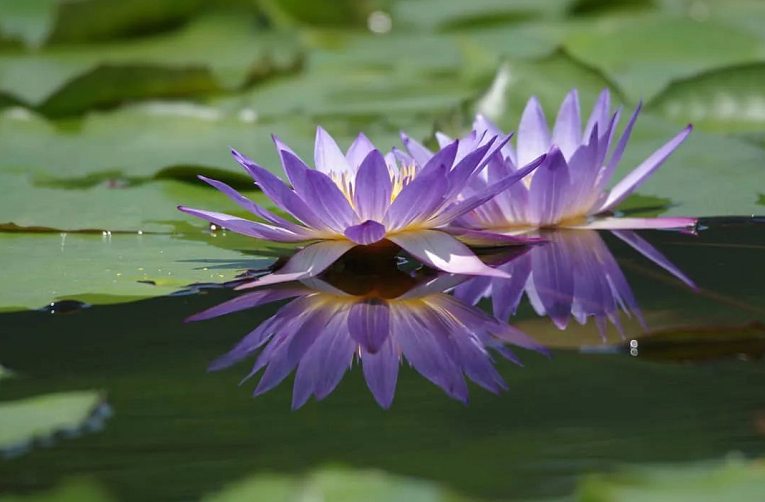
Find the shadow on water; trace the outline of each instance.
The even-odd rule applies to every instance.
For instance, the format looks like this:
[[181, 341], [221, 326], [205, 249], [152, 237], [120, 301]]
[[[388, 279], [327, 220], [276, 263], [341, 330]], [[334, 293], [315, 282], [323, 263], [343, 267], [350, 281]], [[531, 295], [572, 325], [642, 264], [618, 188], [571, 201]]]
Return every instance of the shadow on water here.
[[[298, 473], [329, 464], [386, 471], [431, 480], [472, 497], [513, 499], [566, 496], [582, 473], [609, 470], [622, 463], [676, 462], [718, 458], [735, 451], [754, 457], [765, 450], [762, 425], [765, 403], [762, 387], [765, 368], [759, 359], [762, 333], [755, 323], [765, 321], [765, 226], [741, 220], [705, 221], [708, 228], [696, 236], [665, 232], [640, 232], [640, 236], [699, 286], [697, 292], [614, 236], [601, 234], [602, 241], [587, 241], [581, 250], [606, 248], [624, 275], [649, 331], [625, 317], [623, 340], [602, 303], [582, 327], [577, 321], [587, 302], [574, 313], [574, 295], [564, 295], [569, 312], [538, 291], [513, 290], [519, 301], [510, 323], [553, 350], [552, 360], [527, 349], [518, 352], [523, 367], [498, 357], [492, 363], [509, 388], [498, 396], [470, 384], [468, 406], [450, 398], [406, 363], [400, 367], [394, 402], [389, 410], [381, 409], [368, 389], [360, 365], [354, 365], [324, 402], [309, 401], [298, 411], [290, 411], [294, 387], [286, 382], [253, 399], [254, 384], [237, 385], [255, 360], [254, 355], [226, 371], [206, 373], [208, 364], [289, 303], [286, 299], [197, 323], [182, 323], [188, 317], [237, 297], [236, 292], [214, 288], [197, 294], [85, 309], [63, 316], [37, 311], [0, 315], [0, 363], [14, 374], [0, 382], [2, 404], [35, 395], [91, 389], [102, 391], [113, 413], [102, 431], [54, 443], [0, 463], [1, 492], [25, 493], [50, 488], [73, 476], [87, 472], [119, 500], [194, 500], [254, 473]], [[480, 292], [462, 300], [491, 312], [493, 302]], [[382, 294], [392, 300], [412, 289], [410, 285]], [[348, 294], [348, 286], [330, 278], [326, 283]], [[374, 303], [369, 288], [352, 293]], [[535, 257], [528, 253], [508, 263], [511, 267]], [[632, 339], [639, 340], [639, 353], [630, 355]], [[557, 319], [539, 316], [540, 307]], [[602, 298], [602, 290], [595, 289], [590, 298]], [[724, 339], [735, 338], [735, 351]]]

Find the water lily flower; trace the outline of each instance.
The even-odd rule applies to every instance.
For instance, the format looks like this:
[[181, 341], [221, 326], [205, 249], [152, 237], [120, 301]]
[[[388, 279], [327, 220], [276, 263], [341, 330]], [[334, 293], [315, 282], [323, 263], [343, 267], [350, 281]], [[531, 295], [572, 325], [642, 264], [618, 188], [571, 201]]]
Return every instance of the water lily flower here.
[[259, 288], [194, 316], [190, 320], [199, 321], [289, 298], [293, 299], [245, 337], [228, 353], [211, 364], [210, 370], [220, 370], [259, 352], [252, 370], [246, 379], [265, 369], [253, 394], [258, 395], [272, 389], [296, 369], [292, 406], [299, 409], [313, 394], [320, 401], [332, 392], [355, 360], [360, 364], [368, 386], [378, 404], [387, 409], [393, 401], [401, 360], [405, 359], [423, 376], [444, 390], [450, 397], [466, 402], [469, 397], [464, 375], [494, 394], [506, 388], [506, 384], [493, 365], [489, 349], [514, 362], [519, 361], [506, 345], [514, 345], [545, 353], [542, 346], [515, 328], [444, 292], [466, 278], [448, 274], [418, 279], [394, 267], [364, 275], [329, 272], [317, 278]]
[[[542, 232], [547, 244], [532, 247], [528, 252], [498, 267], [513, 277], [509, 279], [478, 277], [457, 286], [454, 294], [472, 305], [484, 298], [491, 297], [494, 317], [505, 320], [514, 314], [524, 294], [538, 315], [550, 317], [559, 329], [565, 330], [571, 316], [583, 326], [591, 316], [604, 339], [608, 320], [622, 333], [619, 310], [623, 311], [628, 317], [634, 316], [645, 329], [645, 322], [629, 285], [617, 262], [597, 231], [561, 229]], [[612, 231], [615, 236], [695, 290], [695, 284], [652, 245], [631, 230]]]
[[238, 152], [233, 151], [234, 156], [276, 206], [298, 221], [290, 221], [249, 200], [224, 183], [201, 176], [200, 178], [222, 192], [262, 221], [253, 221], [221, 213], [179, 206], [180, 210], [244, 235], [272, 241], [310, 244], [295, 254], [282, 269], [253, 283], [261, 285], [316, 276], [346, 252], [357, 245], [371, 245], [386, 240], [394, 243], [427, 265], [447, 272], [482, 275], [504, 275], [482, 263], [462, 241], [472, 244], [523, 244], [527, 239], [492, 234], [476, 230], [448, 230], [447, 225], [517, 182], [542, 163], [544, 155], [468, 197], [460, 197], [463, 186], [483, 168], [491, 157], [509, 140], [509, 136], [487, 138], [482, 144], [469, 151], [461, 148], [459, 140], [452, 142], [421, 164], [396, 157], [392, 152], [385, 156], [361, 133], [345, 154], [327, 132], [318, 127], [314, 154], [316, 170], [309, 168], [287, 145], [274, 138], [290, 187], [273, 174]]
[[[517, 229], [554, 227], [604, 229], [675, 228], [693, 227], [697, 220], [693, 218], [672, 217], [656, 218], [617, 218], [612, 216], [612, 211], [654, 173], [691, 132], [691, 124], [659, 149], [609, 190], [608, 186], [625, 150], [641, 106], [637, 106], [618, 141], [614, 144], [613, 140], [622, 109], [610, 115], [610, 94], [606, 88], [601, 94], [582, 133], [578, 95], [576, 90], [571, 91], [564, 100], [551, 133], [539, 101], [534, 97], [529, 100], [520, 122], [515, 150], [510, 143], [503, 146], [500, 153], [491, 160], [483, 176], [475, 176], [465, 191], [466, 196], [516, 171], [516, 167], [545, 152], [549, 152], [544, 164], [533, 173], [472, 212], [461, 217], [455, 224], [468, 228], [514, 233]], [[478, 115], [473, 126], [477, 134], [492, 135], [501, 134], [497, 126], [483, 116]], [[439, 143], [446, 145], [450, 139], [439, 133]]]

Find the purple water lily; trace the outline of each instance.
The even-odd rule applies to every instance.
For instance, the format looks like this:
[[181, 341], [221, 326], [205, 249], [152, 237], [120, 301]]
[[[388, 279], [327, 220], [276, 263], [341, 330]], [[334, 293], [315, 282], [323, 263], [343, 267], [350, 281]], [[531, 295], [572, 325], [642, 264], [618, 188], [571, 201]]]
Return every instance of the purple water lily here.
[[[511, 275], [511, 279], [477, 277], [456, 287], [455, 295], [473, 305], [485, 297], [491, 297], [494, 315], [499, 319], [507, 319], [514, 314], [524, 294], [538, 315], [548, 315], [560, 329], [565, 329], [571, 317], [583, 325], [592, 316], [601, 334], [605, 338], [607, 322], [611, 322], [621, 332], [620, 309], [629, 317], [634, 315], [645, 328], [645, 323], [630, 287], [618, 264], [597, 231], [561, 229], [542, 233], [547, 243], [530, 249], [527, 253], [498, 267]], [[633, 231], [620, 230], [611, 232], [648, 259], [661, 267], [692, 288], [696, 288], [693, 282], [656, 249]]]
[[[571, 91], [563, 102], [551, 134], [542, 107], [536, 98], [530, 99], [523, 113], [517, 135], [516, 150], [508, 143], [503, 146], [500, 153], [491, 159], [484, 175], [472, 178], [463, 195], [469, 196], [516, 171], [516, 167], [547, 151], [547, 157], [543, 165], [532, 174], [457, 221], [457, 225], [469, 228], [514, 234], [517, 229], [555, 227], [603, 229], [678, 228], [694, 226], [697, 220], [693, 218], [613, 218], [612, 211], [655, 172], [692, 131], [690, 125], [650, 156], [610, 190], [606, 188], [625, 150], [641, 106], [635, 109], [621, 136], [614, 146], [613, 139], [622, 109], [610, 115], [610, 94], [606, 88], [601, 94], [582, 133], [578, 94], [576, 90]], [[488, 118], [478, 115], [474, 124], [476, 133], [483, 136], [502, 134]], [[438, 134], [439, 141], [443, 146], [450, 141], [446, 136]]]
[[379, 405], [387, 409], [393, 401], [400, 363], [404, 358], [423, 376], [441, 388], [451, 397], [466, 402], [469, 395], [464, 375], [494, 394], [506, 388], [506, 384], [493, 365], [489, 349], [514, 362], [519, 361], [506, 345], [514, 345], [545, 353], [542, 346], [515, 328], [444, 292], [467, 278], [445, 274], [421, 282], [393, 267], [381, 275], [355, 277], [331, 272], [318, 278], [260, 288], [194, 316], [190, 320], [203, 320], [289, 298], [293, 299], [238, 343], [231, 351], [211, 364], [210, 370], [220, 370], [253, 355], [259, 350], [253, 369], [246, 379], [265, 369], [254, 393], [258, 395], [275, 387], [296, 368], [292, 406], [299, 409], [313, 394], [318, 401], [333, 391], [354, 361], [360, 363], [368, 386]]
[[411, 155], [401, 152], [384, 155], [361, 133], [345, 154], [327, 132], [318, 127], [314, 154], [316, 169], [311, 169], [285, 144], [274, 138], [290, 187], [273, 174], [236, 151], [232, 154], [276, 206], [296, 219], [298, 223], [286, 219], [249, 200], [224, 183], [199, 176], [263, 221], [252, 221], [225, 214], [179, 206], [180, 210], [247, 236], [273, 241], [299, 243], [314, 241], [293, 256], [283, 268], [254, 282], [250, 286], [314, 277], [356, 245], [372, 245], [384, 240], [391, 241], [427, 265], [447, 272], [478, 275], [504, 275], [482, 263], [462, 241], [474, 244], [524, 244], [528, 239], [493, 234], [476, 230], [448, 230], [447, 225], [516, 183], [542, 163], [545, 154], [467, 198], [460, 195], [465, 184], [486, 166], [487, 162], [508, 142], [509, 136], [484, 138], [480, 145], [473, 142], [468, 152], [459, 140], [447, 144], [436, 154], [424, 159], [415, 152]]

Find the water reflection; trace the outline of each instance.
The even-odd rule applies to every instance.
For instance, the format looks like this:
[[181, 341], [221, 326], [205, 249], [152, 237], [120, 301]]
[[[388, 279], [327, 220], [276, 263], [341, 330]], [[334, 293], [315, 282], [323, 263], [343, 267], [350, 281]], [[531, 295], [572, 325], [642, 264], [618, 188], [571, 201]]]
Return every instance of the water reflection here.
[[[518, 363], [509, 345], [545, 352], [544, 346], [507, 323], [525, 295], [539, 316], [548, 316], [561, 331], [567, 328], [571, 317], [584, 326], [591, 316], [604, 339], [609, 321], [621, 332], [620, 312], [637, 319], [645, 329], [645, 322], [623, 271], [596, 230], [559, 230], [540, 234], [548, 242], [520, 250], [516, 248], [484, 257], [509, 274], [512, 278], [471, 277], [439, 273], [396, 262], [396, 248], [355, 249], [318, 278], [262, 287], [189, 318], [195, 322], [276, 302], [290, 300], [273, 315], [242, 339], [232, 350], [212, 363], [210, 370], [224, 369], [251, 356], [255, 357], [254, 367], [245, 380], [264, 370], [254, 392], [255, 396], [272, 389], [296, 370], [292, 406], [299, 409], [312, 395], [319, 401], [331, 393], [354, 362], [360, 363], [368, 387], [381, 407], [389, 407], [393, 400], [400, 364], [403, 359], [453, 398], [466, 402], [469, 396], [465, 376], [494, 394], [507, 387], [494, 367], [492, 353]], [[649, 243], [633, 232], [620, 231], [612, 233], [643, 255], [691, 287], [695, 284]], [[476, 306], [482, 298], [490, 298], [494, 316]]]
[[493, 365], [492, 352], [517, 363], [517, 359], [509, 345], [545, 352], [541, 345], [515, 328], [445, 292], [468, 278], [446, 274], [432, 275], [422, 269], [405, 272], [392, 260], [370, 260], [364, 257], [351, 256], [319, 278], [258, 289], [196, 315], [189, 320], [202, 320], [287, 299], [291, 300], [240, 341], [231, 351], [212, 363], [211, 370], [220, 370], [259, 352], [248, 378], [265, 369], [255, 391], [256, 396], [275, 387], [297, 368], [293, 393], [293, 408], [301, 407], [313, 394], [318, 401], [331, 393], [354, 362], [360, 363], [367, 384], [378, 403], [387, 409], [393, 400], [400, 363], [404, 359], [423, 376], [441, 388], [450, 396], [464, 402], [469, 398], [465, 376], [487, 390], [495, 393], [506, 388], [506, 384]]
[[[533, 248], [523, 256], [506, 258], [501, 254], [493, 255], [488, 261], [502, 264], [497, 267], [512, 275], [511, 279], [476, 277], [458, 286], [455, 294], [468, 303], [475, 304], [483, 298], [491, 298], [494, 316], [505, 320], [515, 313], [524, 294], [538, 315], [549, 316], [559, 329], [564, 330], [572, 317], [583, 326], [591, 316], [604, 339], [609, 320], [623, 336], [620, 318], [620, 310], [629, 317], [635, 317], [645, 329], [645, 322], [631, 289], [619, 265], [598, 232], [593, 230], [557, 230], [540, 234], [548, 243]], [[633, 231], [613, 231], [612, 233], [639, 253], [695, 290], [695, 284], [654, 247]]]

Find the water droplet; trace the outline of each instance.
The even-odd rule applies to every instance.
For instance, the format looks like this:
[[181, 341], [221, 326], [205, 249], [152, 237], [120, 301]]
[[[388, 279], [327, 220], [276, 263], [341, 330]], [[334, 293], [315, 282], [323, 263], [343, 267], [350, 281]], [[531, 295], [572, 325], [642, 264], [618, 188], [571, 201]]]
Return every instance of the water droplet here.
[[138, 230], [137, 233], [139, 235], [143, 235], [143, 231], [142, 230]]
[[41, 309], [41, 311], [60, 315], [72, 314], [84, 309], [89, 308], [91, 305], [87, 303], [76, 300], [61, 300], [52, 302]]

